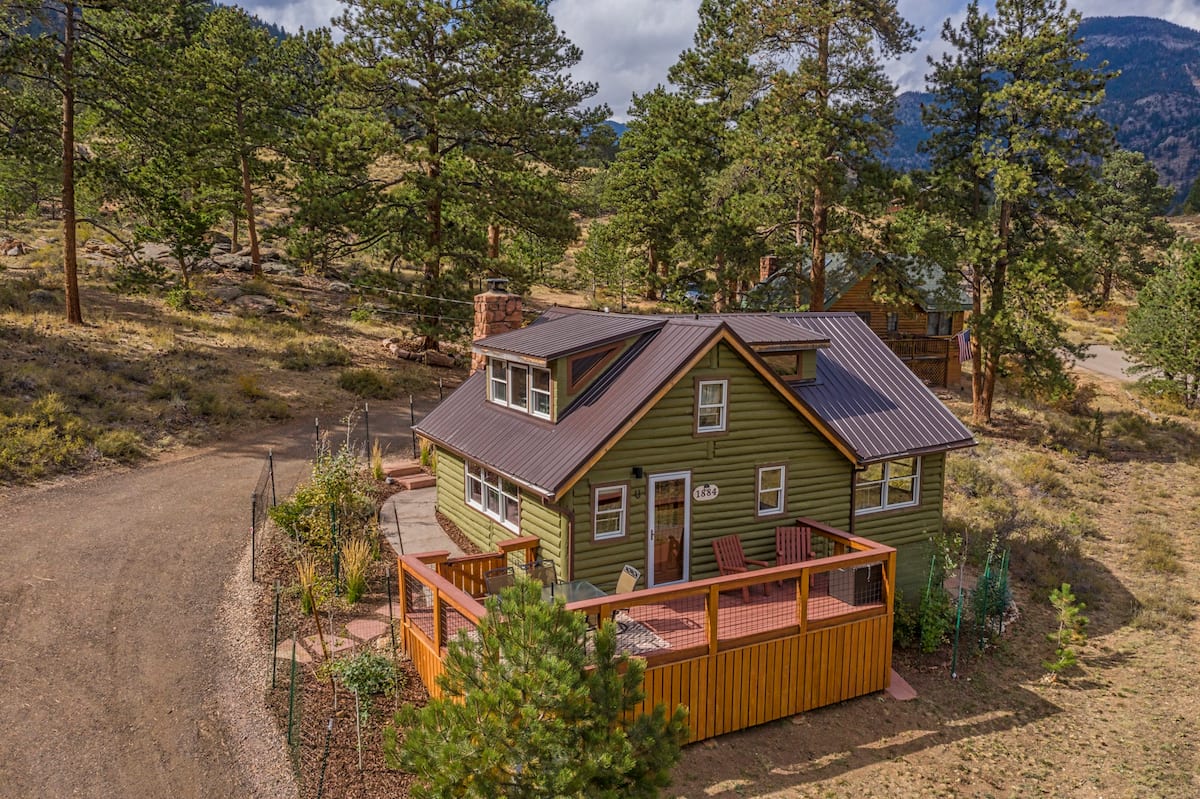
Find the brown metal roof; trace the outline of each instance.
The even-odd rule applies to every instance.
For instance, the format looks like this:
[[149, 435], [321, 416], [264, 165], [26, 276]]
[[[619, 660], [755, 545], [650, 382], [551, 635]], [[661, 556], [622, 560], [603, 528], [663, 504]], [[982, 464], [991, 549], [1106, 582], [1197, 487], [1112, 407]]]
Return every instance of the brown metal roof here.
[[971, 433], [894, 354], [862, 320], [853, 313], [799, 313], [782, 317], [791, 323], [828, 336], [831, 347], [817, 352], [817, 379], [813, 383], [793, 384], [793, 388], [805, 403], [854, 449], [863, 464], [900, 456], [972, 446], [976, 443]]
[[418, 433], [509, 476], [544, 495], [554, 497], [573, 473], [607, 442], [663, 386], [719, 334], [719, 324], [664, 324], [658, 319], [657, 329], [646, 333], [561, 415], [556, 425], [486, 401], [484, 373], [476, 372], [415, 427]]
[[662, 327], [666, 322], [661, 318], [592, 312], [577, 312], [566, 314], [545, 314], [529, 326], [475, 341], [474, 346], [481, 351], [507, 353], [547, 361], [615, 341], [627, 339]]
[[[707, 351], [726, 329], [747, 344], [790, 341], [829, 342], [829, 348], [817, 350], [817, 381], [790, 386], [805, 408], [822, 421], [859, 463], [974, 445], [971, 434], [855, 314], [839, 313], [773, 315], [625, 316], [553, 307], [536, 324], [515, 333], [542, 330], [523, 345], [529, 357], [559, 357], [555, 352], [573, 352], [546, 332], [591, 330], [602, 336], [618, 331], [639, 338], [586, 391], [562, 411], [556, 424], [486, 401], [484, 372], [477, 372], [415, 427], [417, 432], [448, 448], [489, 466], [547, 497], [555, 497], [589, 459], [610, 442], [659, 390], [672, 382], [692, 359]], [[595, 346], [576, 334], [569, 347]], [[489, 351], [495, 340], [514, 335], [509, 333], [487, 339]]]

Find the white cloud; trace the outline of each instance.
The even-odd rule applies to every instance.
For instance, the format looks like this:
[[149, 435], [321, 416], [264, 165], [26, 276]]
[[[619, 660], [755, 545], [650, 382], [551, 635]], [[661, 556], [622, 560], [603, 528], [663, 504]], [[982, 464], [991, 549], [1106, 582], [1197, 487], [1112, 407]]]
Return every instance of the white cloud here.
[[[608, 103], [616, 119], [624, 121], [632, 93], [644, 93], [667, 81], [667, 70], [691, 44], [697, 21], [698, 0], [555, 0], [549, 8], [561, 30], [583, 50], [583, 59], [573, 71], [574, 78], [598, 83], [599, 89], [591, 103]], [[944, 20], [952, 15], [956, 23], [963, 18], [967, 0], [898, 0], [899, 13], [923, 31], [915, 52], [885, 66], [889, 74], [902, 90], [922, 89], [927, 68], [926, 56], [941, 53], [940, 29]], [[251, 12], [293, 31], [302, 26], [307, 29], [330, 24], [330, 19], [340, 13], [340, 0], [251, 0], [243, 5]], [[1200, 4], [1195, 0], [1139, 0], [1137, 14], [1157, 17], [1200, 30]], [[1086, 16], [1119, 15], [1130, 13], [1129, 0], [1071, 0], [1071, 5]], [[989, 0], [982, 3], [990, 12], [994, 4]]]

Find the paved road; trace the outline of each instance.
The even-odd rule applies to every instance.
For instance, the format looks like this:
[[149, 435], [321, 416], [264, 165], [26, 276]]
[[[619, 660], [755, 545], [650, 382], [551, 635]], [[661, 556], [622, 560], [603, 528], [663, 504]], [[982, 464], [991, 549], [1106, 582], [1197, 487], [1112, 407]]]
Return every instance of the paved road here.
[[0, 797], [245, 797], [251, 792], [242, 784], [215, 701], [213, 676], [221, 668], [216, 621], [223, 585], [247, 544], [249, 519], [248, 502], [268, 446], [274, 447], [281, 489], [292, 487], [311, 456], [311, 438], [304, 425], [265, 432], [250, 444], [229, 444], [128, 471], [98, 475], [49, 487], [0, 494], [0, 752]]
[[1125, 381], [1133, 381], [1137, 379], [1137, 375], [1131, 374], [1129, 370], [1131, 364], [1122, 351], [1113, 348], [1107, 345], [1090, 345], [1087, 349], [1087, 353], [1094, 356], [1077, 362], [1076, 366], [1081, 369]]

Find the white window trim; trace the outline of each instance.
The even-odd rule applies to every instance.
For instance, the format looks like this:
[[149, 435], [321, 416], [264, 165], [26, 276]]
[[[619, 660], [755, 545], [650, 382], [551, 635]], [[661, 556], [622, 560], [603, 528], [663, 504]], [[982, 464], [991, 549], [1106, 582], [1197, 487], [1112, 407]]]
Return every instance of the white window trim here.
[[[727, 428], [727, 422], [729, 398], [729, 387], [727, 379], [698, 381], [696, 391], [696, 433], [708, 433], [725, 432]], [[711, 404], [707, 405], [702, 403], [704, 387], [711, 385], [722, 385], [722, 402], [718, 405]], [[714, 409], [719, 407], [720, 413], [720, 422], [716, 425], [701, 426], [700, 421], [701, 411]]]
[[[524, 364], [508, 362], [507, 367], [508, 406], [514, 409], [527, 412], [529, 407], [530, 367]], [[524, 376], [523, 382], [525, 390], [524, 405], [518, 404], [514, 396], [515, 390], [518, 385], [517, 374], [523, 372]]]
[[[532, 366], [529, 370], [529, 381], [528, 404], [529, 412], [532, 416], [545, 419], [550, 419], [552, 410], [553, 377], [549, 369]], [[534, 387], [534, 373], [545, 374], [547, 381], [548, 389], [544, 391]], [[545, 397], [548, 411], [544, 414], [535, 410], [537, 404], [534, 398], [540, 395]]]
[[[765, 517], [784, 514], [786, 512], [787, 468], [785, 464], [765, 466], [757, 468], [757, 486], [755, 504], [756, 516]], [[780, 472], [780, 486], [776, 489], [763, 489], [763, 474], [773, 471]], [[764, 492], [778, 495], [778, 505], [773, 509], [761, 510], [762, 499]]]
[[[496, 358], [489, 358], [487, 368], [488, 385], [487, 396], [488, 401], [503, 406], [508, 406], [508, 363], [502, 359]], [[502, 398], [497, 398], [495, 390], [496, 385], [503, 385]], [[494, 370], [495, 365], [500, 365], [500, 371], [501, 377], [496, 377]]]
[[[518, 521], [520, 517], [520, 492], [515, 483], [488, 469], [481, 464], [468, 460], [464, 464], [464, 503], [499, 523], [506, 528], [519, 533], [519, 522], [514, 524], [507, 519], [506, 510], [510, 502], [516, 507]], [[498, 506], [495, 512], [487, 508], [487, 494], [489, 489], [496, 491], [499, 497]], [[469, 485], [472, 480], [479, 481], [481, 488], [479, 502], [473, 501], [470, 496]], [[515, 491], [510, 493], [503, 486], [507, 482], [514, 486]], [[490, 481], [488, 477], [495, 477], [495, 482]], [[473, 469], [478, 470], [478, 474], [473, 473]]]
[[[889, 504], [887, 496], [889, 483], [891, 479], [890, 472], [892, 461], [883, 462], [883, 475], [880, 481], [866, 481], [856, 480], [855, 489], [855, 515], [864, 515], [899, 509], [917, 507], [920, 503], [922, 457], [914, 457], [914, 471], [911, 477], [913, 481], [913, 498], [909, 501], [899, 503]], [[881, 486], [880, 495], [880, 506], [858, 507], [857, 502], [858, 490], [865, 485], [877, 485]], [[907, 457], [894, 460], [908, 460]]]
[[[489, 356], [486, 368], [486, 398], [488, 402], [528, 414], [534, 417], [548, 420], [552, 419], [553, 385], [553, 376], [550, 369]], [[525, 398], [525, 405], [519, 405], [514, 400], [513, 390], [516, 383], [515, 377], [520, 378], [519, 372], [524, 372]], [[544, 374], [548, 384], [548, 390], [534, 389], [534, 373]], [[550, 411], [542, 413], [535, 410], [535, 397], [543, 397]], [[503, 398], [496, 398], [496, 390], [502, 386]], [[500, 372], [500, 376], [494, 375], [497, 368]]]
[[[628, 509], [628, 486], [624, 484], [595, 486], [593, 489], [592, 508], [593, 540], [599, 541], [604, 540], [611, 540], [625, 537], [627, 531]], [[619, 490], [621, 497], [621, 505], [619, 510], [615, 512], [620, 521], [619, 528], [616, 532], [610, 532], [602, 534], [596, 532], [597, 528], [596, 522], [599, 516], [599, 496], [601, 492], [610, 492]], [[605, 513], [611, 515], [612, 510]]]

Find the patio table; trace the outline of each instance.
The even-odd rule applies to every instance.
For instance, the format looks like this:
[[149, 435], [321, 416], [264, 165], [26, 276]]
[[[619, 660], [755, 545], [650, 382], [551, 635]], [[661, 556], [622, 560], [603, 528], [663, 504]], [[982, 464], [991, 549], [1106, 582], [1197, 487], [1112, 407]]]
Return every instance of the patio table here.
[[607, 596], [605, 592], [587, 580], [574, 580], [566, 583], [554, 584], [544, 587], [542, 591], [543, 600], [552, 601], [558, 597], [563, 597], [567, 603]]

